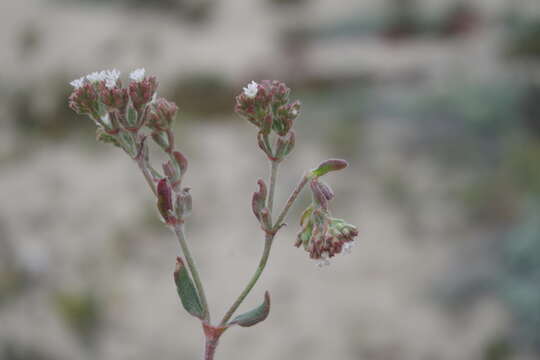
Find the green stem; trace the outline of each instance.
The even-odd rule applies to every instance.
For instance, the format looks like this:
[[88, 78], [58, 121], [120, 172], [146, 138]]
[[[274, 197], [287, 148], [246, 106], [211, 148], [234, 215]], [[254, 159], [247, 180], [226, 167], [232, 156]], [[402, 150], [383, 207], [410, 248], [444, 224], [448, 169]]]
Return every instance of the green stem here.
[[271, 214], [272, 214], [273, 208], [273, 204], [275, 191], [277, 175], [279, 164], [279, 162], [275, 161], [271, 161], [270, 180], [270, 186], [267, 206], [270, 213]]
[[300, 193], [309, 180], [311, 178], [306, 173], [297, 185], [295, 189], [290, 196], [284, 208], [273, 225], [273, 230], [276, 231], [280, 228], [289, 210], [294, 203]]
[[267, 263], [269, 256], [272, 243], [274, 236], [271, 234], [267, 234], [265, 240], [265, 244], [264, 248], [263, 253], [258, 266], [255, 272], [243, 291], [230, 308], [225, 315], [220, 324], [220, 326], [225, 326], [235, 312], [247, 296], [254, 286], [262, 273]]
[[190, 271], [204, 310], [205, 311], [204, 318], [206, 321], [210, 322], [210, 315], [207, 300], [199, 274], [192, 256], [185, 239], [184, 224], [179, 224], [174, 227], [175, 233], [177, 237], [188, 265]]

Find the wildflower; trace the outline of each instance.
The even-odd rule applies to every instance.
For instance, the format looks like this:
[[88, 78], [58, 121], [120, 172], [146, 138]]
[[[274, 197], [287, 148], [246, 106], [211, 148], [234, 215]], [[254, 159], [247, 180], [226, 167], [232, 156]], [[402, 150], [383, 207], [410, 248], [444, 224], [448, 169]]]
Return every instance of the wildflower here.
[[131, 80], [138, 82], [142, 81], [144, 79], [145, 73], [145, 69], [143, 68], [139, 68], [131, 72], [129, 76]]
[[109, 70], [105, 71], [104, 79], [105, 81], [105, 86], [109, 89], [115, 88], [120, 75], [119, 71], [115, 69], [111, 70]]
[[243, 89], [245, 96], [251, 99], [253, 98], [257, 95], [258, 91], [258, 85], [255, 81], [251, 81], [251, 83], [250, 83], [245, 87]]
[[83, 77], [76, 79], [70, 82], [70, 85], [74, 87], [74, 89], [78, 89], [82, 87], [84, 85], [85, 81], [85, 77], [83, 75]]

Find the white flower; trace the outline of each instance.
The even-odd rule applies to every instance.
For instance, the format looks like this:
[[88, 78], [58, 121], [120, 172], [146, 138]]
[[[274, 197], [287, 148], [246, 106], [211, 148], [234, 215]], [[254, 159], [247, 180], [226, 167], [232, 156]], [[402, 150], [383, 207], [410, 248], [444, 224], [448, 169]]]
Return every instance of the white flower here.
[[139, 82], [143, 80], [145, 75], [145, 70], [144, 68], [140, 68], [131, 72], [129, 76], [133, 81]]
[[112, 69], [114, 70], [109, 70], [105, 71], [104, 79], [105, 81], [105, 86], [109, 89], [111, 89], [115, 87], [117, 83], [117, 81], [120, 75], [120, 71], [116, 70], [118, 69]]
[[353, 246], [353, 242], [351, 240], [350, 242], [346, 242], [343, 247], [343, 250], [344, 254], [350, 254], [352, 251]]
[[100, 81], [105, 80], [106, 75], [105, 71], [102, 71], [98, 72], [94, 72], [86, 76], [86, 79], [91, 82], [96, 82]]
[[258, 91], [258, 85], [255, 81], [251, 81], [247, 86], [243, 88], [244, 94], [249, 98], [253, 98], [257, 95]]
[[70, 85], [74, 87], [74, 89], [78, 89], [82, 87], [83, 86], [85, 81], [85, 77], [83, 75], [83, 77], [76, 79], [70, 82]]
[[298, 110], [296, 109], [292, 109], [291, 114], [292, 112], [293, 117], [294, 116], [298, 115]]

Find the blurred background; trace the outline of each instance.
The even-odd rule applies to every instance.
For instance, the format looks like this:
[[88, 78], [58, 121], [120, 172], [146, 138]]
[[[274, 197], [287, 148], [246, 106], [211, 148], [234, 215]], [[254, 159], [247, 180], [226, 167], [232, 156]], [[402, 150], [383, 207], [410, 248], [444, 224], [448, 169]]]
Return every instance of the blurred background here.
[[181, 150], [191, 158], [186, 184], [193, 187], [194, 211], [187, 233], [206, 285], [214, 318], [220, 317], [252, 275], [264, 242], [249, 206], [257, 178], [268, 176], [263, 154], [256, 150], [255, 128], [233, 114], [233, 97], [249, 80], [278, 79], [285, 81], [304, 106], [297, 124], [297, 147], [280, 172], [277, 203], [280, 207], [304, 171], [331, 157], [348, 158], [351, 168], [325, 179], [337, 190], [332, 212], [359, 226], [360, 234], [352, 254], [335, 258], [330, 267], [319, 269], [303, 251], [293, 247], [300, 212], [309, 199], [304, 195], [276, 241], [267, 271], [240, 310], [260, 304], [266, 288], [272, 293], [273, 306], [268, 320], [252, 329], [234, 329], [221, 338], [218, 359], [498, 360], [540, 358], [540, 3], [536, 0], [256, 0], [3, 0], [0, 5], [0, 360], [46, 360], [201, 359], [202, 339], [199, 323], [182, 311], [171, 276], [179, 248], [172, 234], [160, 224], [152, 197], [133, 163], [115, 148], [94, 141], [94, 124], [68, 110], [69, 81], [89, 72], [114, 67], [126, 73], [141, 66], [160, 80], [160, 94], [177, 102], [181, 110], [176, 130]]

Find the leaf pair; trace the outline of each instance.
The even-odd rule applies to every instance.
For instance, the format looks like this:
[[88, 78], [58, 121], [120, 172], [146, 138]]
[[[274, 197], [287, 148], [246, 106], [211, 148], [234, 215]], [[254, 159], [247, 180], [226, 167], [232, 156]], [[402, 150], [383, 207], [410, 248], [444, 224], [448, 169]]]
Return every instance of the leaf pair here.
[[[177, 257], [176, 266], [174, 276], [178, 294], [185, 310], [193, 316], [203, 320], [207, 311], [202, 304], [196, 289], [189, 274], [185, 265], [180, 257]], [[227, 326], [238, 325], [244, 327], [250, 327], [266, 319], [270, 310], [270, 296], [267, 290], [265, 294], [263, 303], [255, 309], [238, 316], [228, 323]]]

